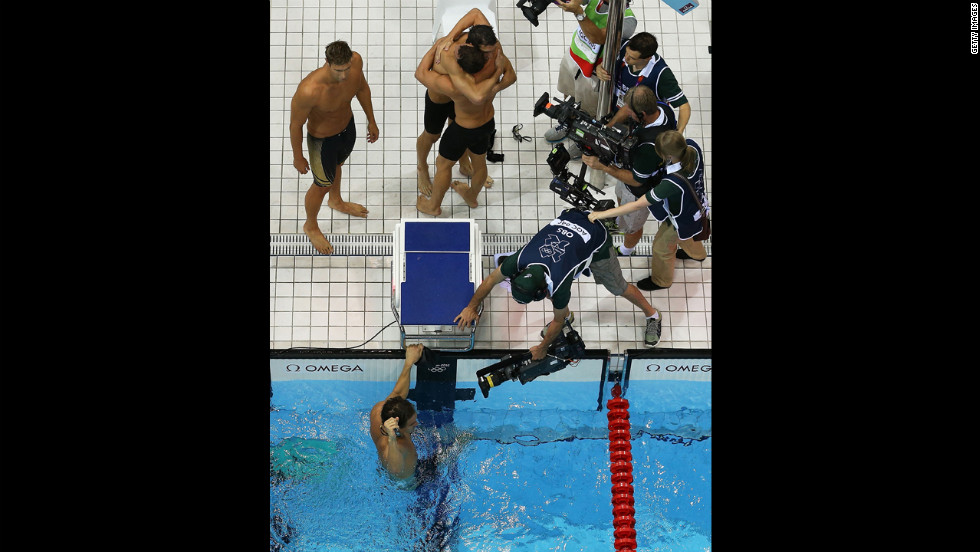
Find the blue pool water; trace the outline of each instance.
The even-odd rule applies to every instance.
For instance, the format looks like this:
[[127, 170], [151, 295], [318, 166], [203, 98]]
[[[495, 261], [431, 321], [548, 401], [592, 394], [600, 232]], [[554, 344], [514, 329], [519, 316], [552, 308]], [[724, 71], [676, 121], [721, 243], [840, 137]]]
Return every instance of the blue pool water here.
[[[435, 550], [528, 552], [614, 550], [606, 402], [610, 397], [606, 388], [599, 412], [599, 388], [596, 382], [559, 382], [542, 378], [524, 385], [512, 381], [493, 389], [488, 399], [477, 390], [475, 400], [458, 401], [452, 413], [419, 411], [420, 427], [413, 436], [421, 459], [434, 459], [417, 489], [403, 490], [379, 471], [375, 450], [368, 434], [369, 409], [390, 392], [392, 383], [344, 381], [274, 381], [270, 430], [271, 493], [271, 549], [284, 551], [396, 551]], [[648, 551], [711, 551], [711, 386], [709, 381], [632, 381], [624, 395], [630, 402], [637, 549]]]

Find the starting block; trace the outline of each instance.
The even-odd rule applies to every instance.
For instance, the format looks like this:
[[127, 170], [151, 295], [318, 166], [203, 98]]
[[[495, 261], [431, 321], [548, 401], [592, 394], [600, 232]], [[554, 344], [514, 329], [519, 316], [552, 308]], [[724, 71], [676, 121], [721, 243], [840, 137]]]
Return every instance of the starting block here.
[[491, 4], [496, 4], [491, 0], [438, 0], [434, 14], [432, 37], [433, 42], [439, 37], [444, 36], [452, 30], [462, 17], [474, 8], [479, 8], [497, 35], [495, 11]]
[[[475, 340], [475, 325], [461, 331], [453, 321], [468, 304], [482, 280], [482, 240], [479, 228], [473, 219], [402, 219], [393, 229], [393, 243], [391, 267], [392, 281], [391, 307], [401, 332], [401, 348], [405, 347], [407, 339], [447, 341], [459, 346], [434, 350], [468, 351], [473, 348]], [[477, 311], [482, 313], [482, 303]]]

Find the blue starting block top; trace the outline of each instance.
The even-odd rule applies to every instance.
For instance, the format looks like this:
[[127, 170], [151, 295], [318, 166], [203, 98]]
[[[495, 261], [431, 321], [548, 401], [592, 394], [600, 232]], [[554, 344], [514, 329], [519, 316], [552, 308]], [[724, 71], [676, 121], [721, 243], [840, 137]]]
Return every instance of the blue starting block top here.
[[473, 295], [474, 289], [470, 274], [470, 261], [472, 254], [470, 240], [470, 222], [405, 222], [404, 229], [406, 279], [401, 285], [401, 323], [413, 325], [454, 325], [453, 320], [469, 302]]
[[470, 241], [470, 222], [404, 222], [405, 252], [438, 252], [460, 252], [467, 253], [471, 252]]

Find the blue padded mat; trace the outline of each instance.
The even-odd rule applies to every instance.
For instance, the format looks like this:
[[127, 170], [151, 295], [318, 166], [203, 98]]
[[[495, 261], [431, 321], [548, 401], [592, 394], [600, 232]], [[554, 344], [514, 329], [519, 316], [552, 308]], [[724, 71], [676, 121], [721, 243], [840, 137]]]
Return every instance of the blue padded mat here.
[[[405, 256], [406, 268], [406, 281], [401, 284], [401, 323], [415, 325], [454, 325], [453, 320], [469, 302], [474, 292], [474, 287], [469, 278], [469, 253], [406, 252]], [[466, 234], [461, 233], [468, 243], [468, 225]], [[449, 226], [448, 222], [437, 226]]]
[[404, 226], [405, 252], [420, 251], [447, 251], [470, 252], [470, 222], [406, 222]]

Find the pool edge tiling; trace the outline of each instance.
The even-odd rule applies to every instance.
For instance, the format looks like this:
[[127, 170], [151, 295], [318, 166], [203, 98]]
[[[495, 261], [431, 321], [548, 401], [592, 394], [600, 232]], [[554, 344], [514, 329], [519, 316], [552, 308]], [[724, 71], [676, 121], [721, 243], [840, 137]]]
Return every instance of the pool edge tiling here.
[[[368, 0], [358, 8], [287, 1], [270, 1], [270, 237], [302, 234], [303, 200], [311, 179], [293, 169], [288, 129], [290, 100], [299, 80], [323, 63], [323, 46], [334, 40], [346, 40], [365, 60], [364, 70], [381, 136], [376, 143], [366, 143], [366, 117], [357, 101], [351, 103], [359, 136], [342, 176], [345, 199], [366, 205], [370, 213], [366, 219], [343, 215], [323, 206], [318, 219], [323, 232], [338, 235], [389, 235], [400, 219], [421, 217], [414, 205], [417, 197], [415, 143], [421, 130], [423, 88], [413, 77], [418, 61], [431, 45], [435, 2], [411, 6], [389, 0]], [[494, 99], [496, 130], [493, 151], [504, 155], [503, 162], [487, 164], [494, 186], [481, 192], [478, 208], [469, 209], [453, 190], [445, 195], [442, 218], [473, 218], [484, 235], [533, 234], [567, 205], [547, 188], [552, 176], [545, 160], [552, 147], [541, 137], [553, 121], [545, 116], [532, 117], [533, 104], [544, 91], [555, 96], [558, 63], [578, 22], [554, 7], [541, 15], [539, 27], [532, 27], [513, 1], [490, 3], [495, 10], [498, 37], [517, 74], [517, 82]], [[270, 256], [270, 350], [296, 347], [398, 349], [400, 336], [391, 311], [390, 258], [383, 255], [314, 255], [281, 253]], [[685, 135], [698, 141], [704, 149], [709, 202], [712, 178], [710, 21], [712, 0], [706, 0], [683, 17], [663, 3], [646, 1], [630, 5], [638, 19], [637, 31], [652, 32], [660, 43], [659, 53], [668, 61], [693, 109]], [[665, 316], [659, 348], [711, 348], [712, 338], [711, 256], [702, 263], [679, 259], [672, 287], [643, 294]], [[617, 353], [642, 345], [643, 316], [624, 299], [614, 297], [591, 279], [581, 279], [574, 285], [571, 308], [576, 314], [576, 326], [587, 346]], [[539, 330], [550, 318], [551, 309], [543, 304], [519, 306], [498, 287], [488, 297], [475, 340], [478, 348], [525, 349], [537, 343]], [[647, 275], [649, 257], [636, 255], [619, 259], [627, 281], [634, 283]], [[516, 141], [509, 130], [518, 123], [531, 142]], [[644, 238], [654, 236], [658, 225], [651, 217], [645, 225]], [[483, 275], [490, 273], [492, 259], [483, 255]], [[429, 157], [430, 172], [434, 170], [438, 141]], [[612, 194], [612, 180], [607, 178], [605, 193]], [[569, 169], [576, 173], [580, 162], [571, 161]], [[452, 178], [466, 180], [455, 167]]]

